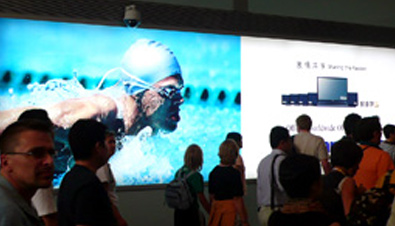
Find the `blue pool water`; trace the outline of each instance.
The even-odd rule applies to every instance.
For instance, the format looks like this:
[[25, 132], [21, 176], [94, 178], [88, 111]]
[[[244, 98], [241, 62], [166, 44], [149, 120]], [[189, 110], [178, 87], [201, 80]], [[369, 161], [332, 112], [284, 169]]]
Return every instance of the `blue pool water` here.
[[[117, 181], [119, 185], [143, 185], [167, 183], [174, 177], [175, 171], [183, 165], [184, 152], [189, 145], [194, 143], [199, 145], [204, 153], [204, 164], [201, 172], [207, 182], [209, 173], [219, 162], [218, 151], [219, 146], [229, 131], [240, 131], [240, 104], [234, 102], [240, 90], [186, 85], [189, 89], [189, 94], [181, 108], [180, 114], [181, 120], [176, 131], [169, 133], [160, 132], [152, 137], [150, 128], [146, 128], [135, 136], [126, 136], [119, 140], [120, 148], [110, 160], [110, 163]], [[44, 84], [30, 84], [23, 88], [16, 86], [11, 87], [1, 83], [0, 111], [21, 106], [35, 106], [46, 105], [70, 98], [91, 95], [94, 91], [85, 89], [76, 78], [68, 80], [56, 79], [50, 80]], [[68, 148], [63, 148], [56, 162], [57, 171], [54, 183], [55, 187], [59, 186], [64, 173], [74, 164]], [[225, 97], [219, 98], [220, 92], [224, 93]], [[207, 95], [202, 98], [204, 91]], [[186, 87], [183, 92], [185, 97]]]
[[170, 181], [173, 177], [176, 170], [182, 166], [184, 153], [188, 145], [195, 143], [199, 145], [203, 149], [204, 155], [204, 163], [202, 173], [206, 181], [208, 178], [208, 173], [219, 163], [218, 152], [218, 148], [220, 144], [226, 136], [226, 131], [240, 131], [240, 110], [236, 108], [231, 109], [218, 106], [210, 106], [185, 104], [181, 111], [181, 121], [177, 130], [170, 134], [160, 134], [156, 136], [150, 136], [150, 129], [144, 130], [136, 137], [127, 136], [122, 140], [123, 147], [110, 161], [112, 167], [116, 178], [120, 185], [149, 184], [165, 183]]
[[[184, 152], [189, 144], [195, 143], [201, 146], [204, 152], [204, 164], [202, 172], [206, 181], [210, 171], [219, 161], [217, 155], [219, 145], [229, 131], [240, 131], [240, 104], [241, 38], [237, 36], [178, 31], [147, 29], [127, 29], [123, 27], [16, 19], [0, 18], [0, 49], [0, 111], [23, 106], [39, 106], [53, 104], [65, 99], [90, 95], [108, 71], [122, 66], [122, 59], [129, 48], [140, 39], [154, 40], [167, 46], [174, 54], [180, 66], [185, 85], [183, 92], [185, 102], [181, 107], [179, 127], [174, 133], [152, 135], [146, 129], [136, 136], [126, 136], [119, 143], [123, 146], [110, 161], [118, 183], [122, 185], [136, 185], [165, 183], [169, 181], [177, 169], [182, 165]], [[56, 187], [65, 173], [73, 164], [68, 148], [57, 144], [60, 153], [56, 160], [56, 178], [54, 182]], [[102, 87], [109, 87], [121, 78], [108, 76]]]

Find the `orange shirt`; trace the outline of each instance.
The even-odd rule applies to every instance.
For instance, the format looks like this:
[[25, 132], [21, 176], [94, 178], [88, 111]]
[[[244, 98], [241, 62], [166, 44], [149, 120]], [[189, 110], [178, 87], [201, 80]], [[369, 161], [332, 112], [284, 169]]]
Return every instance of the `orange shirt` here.
[[364, 149], [363, 157], [359, 165], [359, 168], [354, 178], [358, 187], [361, 184], [367, 189], [374, 187], [378, 179], [383, 175], [389, 170], [394, 168], [394, 164], [389, 154], [382, 150], [373, 146], [364, 145], [360, 145], [361, 148]]

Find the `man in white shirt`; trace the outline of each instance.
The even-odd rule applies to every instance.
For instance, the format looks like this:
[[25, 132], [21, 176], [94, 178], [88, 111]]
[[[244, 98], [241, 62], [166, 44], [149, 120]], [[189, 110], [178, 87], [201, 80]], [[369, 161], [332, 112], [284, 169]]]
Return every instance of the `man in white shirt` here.
[[267, 226], [268, 220], [272, 212], [281, 207], [288, 199], [286, 194], [279, 181], [279, 170], [280, 164], [285, 158], [292, 148], [292, 141], [290, 137], [289, 132], [286, 128], [278, 126], [273, 128], [272, 129], [270, 135], [270, 144], [273, 149], [271, 153], [261, 160], [257, 170], [258, 175], [257, 182], [257, 191], [258, 213], [258, 218], [261, 226]]
[[[116, 182], [109, 163], [107, 163], [104, 165], [96, 171], [96, 175], [99, 179], [107, 192], [112, 205], [113, 213], [119, 226], [127, 226], [127, 222], [125, 220], [121, 215], [118, 208], [118, 197], [115, 190], [116, 186]], [[116, 147], [115, 133], [111, 132], [106, 132], [105, 145], [108, 150], [110, 153], [110, 157], [115, 153]]]
[[311, 118], [307, 115], [303, 114], [296, 119], [297, 128], [298, 134], [294, 136], [293, 140], [295, 147], [297, 153], [313, 156], [319, 159], [321, 163], [324, 173], [327, 174], [331, 171], [331, 167], [328, 158], [328, 152], [324, 141], [322, 137], [314, 135], [310, 131], [312, 126], [312, 122]]

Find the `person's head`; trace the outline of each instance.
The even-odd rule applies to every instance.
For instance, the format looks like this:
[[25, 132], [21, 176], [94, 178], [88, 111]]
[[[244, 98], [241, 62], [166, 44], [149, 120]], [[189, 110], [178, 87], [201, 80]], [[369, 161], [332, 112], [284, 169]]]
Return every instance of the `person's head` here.
[[181, 92], [184, 84], [179, 64], [173, 52], [167, 47], [159, 42], [145, 39], [140, 39], [129, 47], [122, 60], [121, 65], [123, 76], [123, 82], [127, 93], [135, 98], [138, 104], [140, 113], [144, 123], [152, 127], [154, 131], [162, 130], [170, 132], [175, 130], [180, 119], [179, 113], [180, 109], [180, 105], [184, 102]]
[[371, 116], [373, 117], [368, 117], [362, 118], [360, 122], [358, 123], [356, 128], [357, 136], [360, 141], [371, 142], [377, 144], [381, 143], [380, 142], [381, 136], [381, 126], [380, 122], [379, 117], [375, 116]]
[[50, 119], [46, 110], [44, 109], [37, 108], [35, 109], [30, 109], [23, 112], [22, 112], [18, 118], [18, 120], [33, 119], [40, 120], [51, 125], [53, 125], [52, 121]]
[[391, 142], [395, 142], [395, 125], [389, 124], [388, 124], [384, 126], [383, 131], [385, 138]]
[[[36, 109], [30, 109], [25, 111], [21, 113], [17, 120], [19, 121], [24, 120], [38, 120], [42, 122], [47, 124], [50, 128], [51, 126], [53, 133], [54, 131], [54, 127], [55, 127], [53, 123], [49, 117], [47, 111], [43, 109], [38, 108]], [[55, 136], [54, 132], [53, 135], [54, 136]]]
[[271, 129], [270, 136], [270, 144], [273, 149], [278, 149], [288, 152], [292, 149], [292, 144], [291, 137], [290, 137], [288, 129], [287, 129], [284, 127], [280, 126], [276, 126]]
[[310, 130], [312, 126], [312, 121], [311, 119], [308, 115], [304, 114], [302, 115], [300, 115], [296, 120], [297, 129], [298, 131], [303, 130], [310, 131]]
[[356, 126], [358, 123], [362, 118], [360, 115], [355, 113], [350, 113], [352, 114], [347, 115], [344, 120], [343, 125], [343, 126], [346, 136], [351, 137], [355, 139], [356, 133]]
[[301, 154], [287, 156], [280, 164], [279, 174], [280, 182], [289, 197], [293, 199], [302, 198], [316, 198], [321, 191], [321, 177], [319, 160], [312, 156]]
[[234, 140], [238, 145], [240, 149], [241, 148], [243, 147], [242, 136], [240, 133], [236, 132], [231, 132], [227, 134], [226, 139], [230, 139]]
[[31, 120], [25, 120], [17, 121], [8, 126], [3, 132], [0, 137], [1, 165], [1, 173], [17, 190], [24, 191], [31, 191], [35, 192], [36, 189], [49, 187], [52, 182], [54, 171], [54, 164], [53, 157], [55, 153], [53, 138], [52, 127], [42, 121], [33, 119]]
[[331, 162], [332, 166], [337, 167], [341, 167], [345, 169], [348, 176], [354, 176], [358, 168], [358, 166], [363, 156], [363, 152], [361, 148], [354, 142], [350, 140], [341, 140], [337, 142], [331, 147]]
[[140, 112], [148, 125], [156, 132], [160, 130], [171, 132], [175, 130], [180, 119], [179, 110], [180, 112], [180, 106], [184, 101], [181, 94], [181, 90], [183, 86], [178, 80], [177, 76], [170, 76], [158, 82], [153, 85], [158, 90], [153, 90], [151, 89], [143, 91], [142, 95], [138, 95], [137, 103], [138, 103]]
[[193, 145], [188, 146], [184, 156], [184, 165], [188, 167], [189, 169], [194, 170], [200, 170], [203, 164], [203, 154], [202, 150], [198, 145], [194, 144], [191, 144]]
[[81, 119], [74, 123], [71, 128], [68, 137], [70, 147], [75, 160], [77, 161], [81, 160], [85, 161], [93, 160], [98, 163], [95, 165], [101, 165], [105, 164], [108, 160], [110, 156], [105, 145], [106, 127], [105, 125], [93, 119]]
[[110, 157], [115, 153], [116, 147], [116, 140], [115, 133], [111, 131], [106, 131], [105, 136], [105, 145], [108, 151], [109, 151]]
[[220, 146], [219, 151], [220, 162], [225, 165], [231, 165], [235, 164], [236, 160], [238, 156], [239, 148], [235, 141], [230, 139], [226, 139], [228, 140], [223, 141]]

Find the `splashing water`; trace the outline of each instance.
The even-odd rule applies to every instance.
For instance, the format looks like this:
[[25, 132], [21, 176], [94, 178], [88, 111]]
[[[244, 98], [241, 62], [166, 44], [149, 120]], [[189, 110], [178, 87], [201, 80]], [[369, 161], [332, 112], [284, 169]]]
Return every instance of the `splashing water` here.
[[[154, 136], [151, 136], [152, 132], [151, 128], [147, 127], [139, 132], [136, 136], [125, 136], [119, 140], [120, 148], [109, 161], [118, 185], [139, 185], [168, 183], [173, 178], [175, 171], [183, 165], [183, 159], [185, 151], [190, 144], [196, 143], [202, 148], [204, 155], [204, 163], [202, 171], [203, 177], [207, 182], [209, 173], [219, 162], [218, 153], [218, 147], [229, 131], [240, 131], [240, 105], [227, 105], [195, 101], [183, 103], [180, 113], [181, 119], [176, 130], [171, 133], [160, 132]], [[87, 90], [79, 83], [76, 77], [69, 80], [53, 79], [44, 84], [33, 83], [28, 85], [28, 91], [24, 93], [11, 90], [2, 93], [0, 97], [1, 102], [0, 111], [21, 106], [37, 106], [53, 104], [67, 99], [92, 95], [99, 92], [114, 97], [125, 91], [116, 87], [111, 87], [104, 90]], [[65, 173], [72, 165], [72, 158], [69, 152], [63, 155], [61, 159], [55, 160], [61, 169], [54, 179], [54, 186], [58, 187]]]
[[122, 145], [122, 149], [115, 154], [110, 161], [114, 174], [119, 185], [150, 184], [154, 184], [163, 183], [171, 177], [173, 168], [168, 158], [163, 158], [164, 156], [160, 149], [156, 147], [155, 137], [151, 137], [152, 129], [146, 126], [136, 137], [130, 136], [125, 136], [121, 141]]

